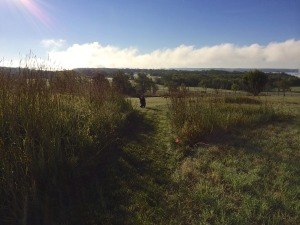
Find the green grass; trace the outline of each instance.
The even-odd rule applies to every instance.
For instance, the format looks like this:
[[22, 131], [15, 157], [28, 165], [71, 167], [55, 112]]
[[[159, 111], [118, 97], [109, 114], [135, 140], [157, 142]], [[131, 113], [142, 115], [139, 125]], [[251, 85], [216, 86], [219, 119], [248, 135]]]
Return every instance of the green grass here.
[[172, 96], [170, 106], [170, 118], [174, 132], [180, 140], [184, 141], [186, 144], [193, 145], [200, 141], [203, 141], [213, 134], [228, 132], [236, 127], [253, 125], [258, 123], [265, 122], [275, 119], [275, 117], [280, 116], [280, 111], [275, 109], [275, 107], [269, 102], [263, 99], [244, 97], [236, 96], [238, 97], [208, 96], [195, 96], [191, 97], [187, 96]]
[[[286, 128], [286, 124], [277, 123], [258, 127], [247, 131], [238, 131], [229, 135], [225, 135], [217, 141], [211, 142], [204, 146], [194, 148], [191, 155], [183, 159], [181, 164], [173, 175], [173, 179], [179, 185], [174, 202], [174, 215], [176, 223], [183, 224], [186, 220], [191, 224], [299, 224], [299, 218], [299, 169], [298, 161], [300, 156], [299, 151], [299, 128], [295, 127]], [[187, 211], [182, 215], [180, 211]]]
[[300, 92], [300, 87], [291, 87], [291, 90], [294, 92]]
[[[286, 102], [282, 106], [291, 110], [295, 117], [267, 123], [235, 130], [218, 137], [213, 137], [205, 144], [189, 150], [189, 156], [184, 157], [180, 165], [174, 173], [173, 178], [178, 185], [176, 197], [173, 203], [181, 203], [174, 207], [174, 224], [184, 224], [184, 220], [191, 224], [299, 224], [299, 179], [300, 140], [300, 130], [299, 122], [300, 104], [294, 104], [299, 98], [292, 97], [288, 99], [272, 97], [272, 102]], [[178, 148], [187, 148], [185, 145]]]
[[[93, 92], [87, 95], [82, 93], [90, 93], [89, 90], [80, 92], [74, 89], [77, 83], [67, 83], [65, 89], [45, 85], [46, 80], [41, 77], [29, 77], [34, 74], [24, 74], [18, 77], [7, 74], [0, 74], [1, 83], [0, 88], [1, 95], [0, 100], [0, 154], [1, 158], [0, 165], [0, 224], [56, 224], [70, 221], [71, 215], [79, 210], [79, 206], [87, 202], [95, 203], [93, 197], [98, 201], [103, 197], [101, 193], [101, 169], [105, 167], [103, 161], [112, 161], [120, 143], [120, 139], [126, 131], [128, 123], [134, 112], [130, 104], [112, 90], [108, 89], [104, 91], [95, 86], [91, 87]], [[101, 204], [98, 209], [103, 212]]]
[[147, 105], [145, 109], [139, 108], [139, 98], [131, 98], [126, 101], [112, 90], [105, 90], [84, 84], [73, 86], [69, 81], [55, 89], [51, 90], [36, 86], [29, 88], [24, 82], [11, 80], [1, 76], [0, 119], [1, 140], [0, 145], [1, 162], [0, 181], [0, 224], [259, 224], [299, 224], [300, 214], [300, 165], [300, 102], [298, 96], [269, 96], [257, 98], [242, 96], [227, 97], [210, 95], [206, 97], [180, 98], [146, 98]]
[[291, 115], [250, 126], [237, 127], [217, 136], [213, 135], [208, 138], [205, 143], [200, 143], [195, 147], [191, 147], [182, 142], [176, 143], [174, 134], [171, 130], [172, 125], [168, 121], [167, 113], [168, 109], [163, 105], [166, 100], [161, 98], [148, 98], [149, 109], [140, 109], [148, 121], [153, 121], [151, 130], [143, 130], [144, 142], [134, 142], [125, 147], [127, 153], [132, 155], [135, 159], [134, 163], [125, 160], [127, 166], [131, 172], [139, 177], [138, 182], [132, 181], [133, 185], [125, 188], [132, 195], [131, 200], [124, 208], [133, 210], [125, 217], [129, 224], [299, 224], [299, 175], [300, 168], [298, 164], [300, 157], [300, 132], [299, 125], [300, 105], [298, 97], [271, 97], [267, 99], [261, 99], [263, 105], [265, 100], [272, 102], [273, 109], [284, 108], [285, 112], [281, 115]]

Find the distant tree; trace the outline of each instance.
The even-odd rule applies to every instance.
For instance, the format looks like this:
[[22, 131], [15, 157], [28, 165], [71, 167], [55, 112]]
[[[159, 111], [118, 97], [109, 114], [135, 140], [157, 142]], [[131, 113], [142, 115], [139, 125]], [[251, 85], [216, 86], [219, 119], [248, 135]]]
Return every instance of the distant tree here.
[[186, 97], [188, 95], [189, 91], [189, 90], [186, 86], [186, 85], [182, 83], [179, 87], [179, 93], [178, 91], [179, 96], [184, 97]]
[[154, 95], [158, 89], [158, 88], [154, 81], [149, 77], [145, 74], [141, 73], [139, 73], [137, 78], [135, 80], [136, 85], [136, 89], [139, 94], [143, 94], [147, 92], [148, 91], [152, 92]]
[[64, 71], [59, 71], [54, 73], [54, 74], [49, 81], [50, 86], [52, 89], [53, 90], [60, 93], [78, 93], [80, 90], [80, 88], [85, 81], [84, 77], [71, 70], [62, 70]]
[[158, 84], [163, 85], [163, 81], [162, 78], [158, 77], [155, 78], [155, 83]]
[[97, 74], [93, 76], [92, 81], [93, 79], [93, 84], [96, 88], [100, 88], [104, 89], [109, 87], [110, 86], [109, 83], [108, 79], [106, 79], [105, 75], [101, 73], [97, 73]]
[[239, 88], [238, 84], [234, 83], [233, 83], [231, 87], [231, 90], [234, 91], [235, 94], [236, 92]]
[[286, 90], [287, 91], [291, 90], [290, 89], [290, 83], [288, 79], [280, 78], [279, 80], [275, 82], [275, 86], [276, 86], [278, 90], [278, 95], [280, 90], [281, 91], [282, 91], [285, 97]]
[[246, 73], [243, 77], [243, 84], [246, 91], [256, 96], [261, 92], [265, 89], [264, 88], [268, 81], [268, 77], [264, 72], [257, 70], [253, 70], [255, 71], [250, 71]]
[[205, 93], [207, 90], [207, 82], [203, 80], [200, 82], [199, 81], [199, 86], [204, 89]]
[[113, 75], [112, 84], [113, 88], [114, 88], [120, 92], [121, 93], [126, 95], [130, 95], [134, 94], [135, 91], [130, 81], [129, 80], [129, 76], [125, 75], [124, 72], [120, 71], [117, 72], [117, 73]]
[[152, 95], [153, 94], [155, 94], [158, 90], [159, 89], [157, 84], [156, 83], [152, 81], [151, 88]]
[[90, 101], [94, 103], [101, 103], [102, 105], [102, 101], [103, 97], [108, 95], [109, 94], [109, 90], [111, 90], [111, 87], [109, 82], [104, 73], [100, 72], [97, 72], [97, 73], [93, 75], [91, 79], [89, 81], [89, 93]]
[[170, 95], [171, 94], [178, 91], [179, 87], [179, 86], [176, 82], [172, 81], [169, 81], [165, 83], [165, 85], [168, 89]]

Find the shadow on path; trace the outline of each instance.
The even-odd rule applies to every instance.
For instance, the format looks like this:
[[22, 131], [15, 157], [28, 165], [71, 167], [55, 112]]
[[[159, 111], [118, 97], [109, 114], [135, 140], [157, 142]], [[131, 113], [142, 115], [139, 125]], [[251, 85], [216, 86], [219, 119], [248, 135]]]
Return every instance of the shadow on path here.
[[[120, 147], [106, 153], [101, 168], [99, 168], [99, 178], [101, 182], [101, 200], [100, 204], [102, 209], [101, 215], [93, 215], [102, 224], [141, 224], [144, 220], [158, 222], [164, 217], [164, 190], [163, 186], [170, 183], [170, 172], [165, 162], [166, 156], [166, 145], [159, 136], [159, 118], [154, 114], [161, 110], [154, 108], [148, 108], [144, 111], [141, 111], [132, 116], [127, 127], [124, 131], [124, 136], [120, 143]], [[99, 212], [99, 208], [95, 207], [95, 213]]]

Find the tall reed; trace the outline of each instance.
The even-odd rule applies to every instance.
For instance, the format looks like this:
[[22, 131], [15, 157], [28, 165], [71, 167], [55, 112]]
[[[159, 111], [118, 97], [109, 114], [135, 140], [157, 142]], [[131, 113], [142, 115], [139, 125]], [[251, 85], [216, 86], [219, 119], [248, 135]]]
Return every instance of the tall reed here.
[[105, 151], [113, 151], [124, 128], [128, 116], [132, 111], [132, 107], [125, 101], [123, 97], [114, 92], [109, 86], [102, 86], [83, 76], [79, 76], [70, 71], [61, 71], [50, 74], [46, 71], [26, 68], [17, 70], [17, 73], [2, 69], [0, 73], [0, 196], [0, 224], [53, 224], [65, 222], [73, 208], [86, 200], [92, 191], [90, 186], [87, 182], [93, 183], [92, 187], [100, 182], [97, 177], [97, 171], [101, 166]]

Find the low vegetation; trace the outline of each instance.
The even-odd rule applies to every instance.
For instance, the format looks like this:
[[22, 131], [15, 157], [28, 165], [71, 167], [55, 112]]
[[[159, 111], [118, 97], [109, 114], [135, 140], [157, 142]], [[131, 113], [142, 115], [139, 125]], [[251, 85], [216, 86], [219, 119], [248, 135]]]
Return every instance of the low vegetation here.
[[243, 126], [252, 126], [259, 123], [264, 123], [275, 119], [280, 116], [281, 112], [271, 103], [266, 100], [247, 97], [242, 97], [238, 96], [234, 97], [214, 96], [203, 95], [201, 96], [182, 96], [178, 97], [178, 94], [171, 96], [170, 111], [170, 118], [173, 130], [179, 139], [189, 145], [193, 145], [206, 140], [210, 135], [228, 132], [235, 128]]
[[[238, 87], [232, 88], [233, 92], [207, 92], [204, 84], [202, 92], [191, 92], [183, 83], [170, 91], [171, 96], [151, 98], [146, 97], [147, 107], [140, 110], [138, 98], [124, 98], [124, 94], [131, 95], [136, 93], [128, 77], [118, 71], [111, 84], [103, 74], [94, 74], [87, 76], [70, 71], [49, 72], [41, 70], [20, 69], [16, 74], [0, 68], [0, 224], [191, 224], [300, 224], [299, 162], [300, 158], [300, 105], [299, 96], [248, 96], [244, 93], [236, 93]], [[141, 75], [139, 84], [150, 81], [147, 85], [137, 85], [140, 92], [154, 92], [157, 88], [149, 78]]]
[[299, 98], [292, 98], [288, 99], [270, 97], [261, 99], [245, 97], [205, 97], [179, 98], [175, 96], [171, 99], [170, 116], [174, 133], [173, 141], [177, 136], [175, 147], [181, 159], [172, 176], [173, 185], [168, 195], [170, 199], [171, 214], [171, 224], [299, 224], [299, 168], [298, 161], [300, 157], [300, 136], [299, 123], [300, 103], [295, 103]]

